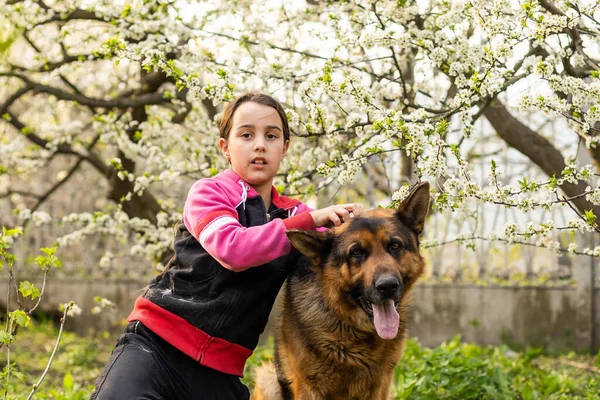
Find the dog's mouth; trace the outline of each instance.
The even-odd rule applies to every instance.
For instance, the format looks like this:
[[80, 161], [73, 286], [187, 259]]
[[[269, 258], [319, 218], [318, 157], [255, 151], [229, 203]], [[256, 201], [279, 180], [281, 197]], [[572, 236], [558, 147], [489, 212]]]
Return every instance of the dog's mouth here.
[[379, 337], [385, 340], [393, 339], [397, 336], [399, 327], [399, 320], [400, 318], [397, 309], [398, 302], [391, 299], [386, 299], [378, 303], [371, 302], [363, 296], [358, 300], [361, 307], [369, 317], [372, 322]]

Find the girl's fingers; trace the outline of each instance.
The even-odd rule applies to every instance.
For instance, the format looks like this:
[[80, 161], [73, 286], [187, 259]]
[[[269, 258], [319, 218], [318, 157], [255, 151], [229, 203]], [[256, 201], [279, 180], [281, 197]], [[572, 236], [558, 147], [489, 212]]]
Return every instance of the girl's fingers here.
[[350, 204], [345, 204], [341, 205], [348, 214], [350, 218], [357, 217], [361, 215], [363, 210], [361, 205], [357, 203], [348, 203]]
[[329, 216], [329, 218], [331, 222], [334, 226], [338, 226], [341, 225], [342, 222], [335, 211], [334, 209], [333, 211]]
[[317, 226], [326, 226], [330, 227], [334, 226], [338, 226], [345, 222], [349, 221], [352, 218], [360, 216], [363, 211], [362, 205], [355, 203], [350, 203], [346, 204], [343, 204], [331, 206], [324, 209], [311, 211], [311, 214]]
[[340, 207], [335, 210], [337, 215], [341, 220], [343, 222], [349, 221], [351, 217], [350, 215], [350, 211], [343, 207]]
[[363, 210], [362, 207], [362, 205], [357, 203], [353, 203], [355, 204], [351, 204], [350, 207], [351, 211], [350, 211], [353, 215], [353, 217], [357, 217], [361, 215]]

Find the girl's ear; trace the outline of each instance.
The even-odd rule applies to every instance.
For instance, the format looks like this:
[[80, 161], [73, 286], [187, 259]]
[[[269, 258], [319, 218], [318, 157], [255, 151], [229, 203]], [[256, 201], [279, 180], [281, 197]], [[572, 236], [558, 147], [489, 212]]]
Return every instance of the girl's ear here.
[[287, 152], [289, 148], [290, 141], [288, 140], [286, 140], [284, 144], [283, 149], [282, 158], [284, 157]]
[[230, 160], [229, 152], [228, 147], [228, 142], [226, 139], [222, 138], [220, 138], [219, 141], [219, 147], [224, 157], [228, 160]]

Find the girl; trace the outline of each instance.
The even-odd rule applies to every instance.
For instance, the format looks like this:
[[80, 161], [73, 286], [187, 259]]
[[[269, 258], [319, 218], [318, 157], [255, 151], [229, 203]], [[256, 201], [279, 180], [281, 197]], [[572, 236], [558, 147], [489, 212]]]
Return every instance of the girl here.
[[274, 99], [268, 95], [248, 93], [239, 97], [226, 106], [220, 125], [219, 148], [232, 167], [212, 178], [199, 179], [190, 189], [184, 208], [184, 221], [178, 228], [174, 243], [175, 254], [164, 273], [153, 278], [143, 294], [137, 299], [128, 324], [97, 383], [91, 400], [122, 399], [249, 399], [249, 391], [240, 381], [246, 360], [252, 353], [264, 328], [278, 292], [287, 276], [298, 260], [300, 254], [293, 249], [285, 234], [288, 229], [313, 229], [337, 225], [363, 212], [359, 204], [345, 204], [314, 210], [299, 201], [279, 195], [271, 183], [289, 146], [290, 134], [284, 108]]

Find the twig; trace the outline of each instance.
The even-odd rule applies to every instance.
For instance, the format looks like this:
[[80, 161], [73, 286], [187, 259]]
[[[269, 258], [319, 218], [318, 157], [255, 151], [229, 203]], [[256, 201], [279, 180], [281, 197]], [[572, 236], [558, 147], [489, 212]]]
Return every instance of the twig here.
[[[12, 334], [12, 327], [10, 323], [12, 319], [8, 317], [8, 316], [10, 312], [10, 301], [11, 285], [14, 277], [13, 275], [12, 268], [9, 264], [9, 279], [7, 285], [6, 309], [7, 320], [6, 323], [6, 329], [5, 329], [7, 333]], [[0, 343], [0, 348], [2, 348], [3, 344], [4, 343]], [[10, 364], [8, 362], [7, 367], [10, 368]]]
[[427, 249], [447, 245], [449, 244], [466, 242], [478, 240], [487, 241], [494, 241], [501, 242], [513, 245], [522, 245], [553, 250], [563, 253], [568, 254], [580, 255], [584, 256], [593, 257], [599, 257], [579, 251], [569, 251], [568, 249], [560, 247], [555, 249], [550, 249], [546, 246], [539, 244], [517, 240], [509, 240], [505, 238], [495, 237], [497, 238], [492, 238], [475, 235], [467, 237], [463, 237], [451, 239], [445, 241], [429, 244], [421, 244], [421, 247]]
[[49, 268], [45, 268], [44, 271], [43, 279], [39, 297], [38, 298], [38, 302], [37, 300], [36, 304], [26, 313], [31, 316], [34, 311], [36, 310], [40, 303], [43, 296], [46, 284], [47, 273], [48, 273]]
[[59, 345], [68, 311], [72, 308], [73, 304], [71, 301], [65, 308], [61, 322], [59, 331], [57, 339], [53, 350], [43, 373], [37, 383], [33, 385], [32, 390], [26, 400], [30, 400], [43, 381], [48, 372]]
[[[7, 355], [7, 360], [6, 369], [7, 367], [6, 374], [6, 382], [7, 384], [10, 377], [10, 343], [8, 343], [6, 347]], [[4, 399], [6, 400], [7, 398], [8, 393], [8, 389], [5, 389], [4, 394]], [[12, 326], [8, 325], [10, 326], [10, 330], [12, 331]], [[10, 321], [10, 317], [6, 319]], [[11, 331], [6, 330], [9, 332]]]
[[[13, 277], [12, 267], [9, 264], [9, 281], [7, 287], [7, 317], [6, 332], [12, 335], [12, 320], [9, 316], [10, 304], [10, 300], [11, 284]], [[10, 376], [10, 342], [7, 342], [7, 362], [6, 369], [7, 367], [6, 376], [6, 382], [7, 384]], [[4, 399], [7, 399], [8, 390], [5, 388], [4, 395]], [[0, 344], [1, 349], [2, 344]]]

